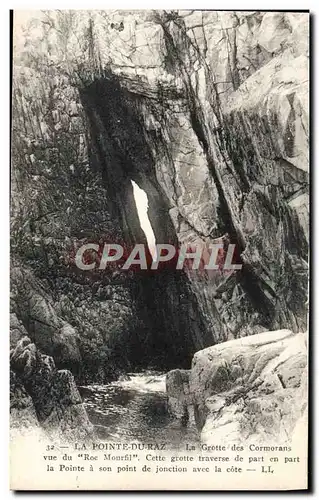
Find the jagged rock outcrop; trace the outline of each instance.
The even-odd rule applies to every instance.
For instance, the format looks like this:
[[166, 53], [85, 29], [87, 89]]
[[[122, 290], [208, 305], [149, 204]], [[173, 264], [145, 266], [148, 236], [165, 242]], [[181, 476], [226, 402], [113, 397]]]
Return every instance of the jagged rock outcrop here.
[[15, 347], [19, 340], [20, 340], [24, 337], [27, 336], [27, 332], [22, 323], [17, 317], [16, 313], [11, 313], [10, 316], [10, 348], [11, 348]]
[[78, 344], [78, 335], [76, 330], [58, 315], [51, 296], [39, 281], [35, 279], [31, 271], [25, 268], [21, 266], [12, 266], [11, 273], [11, 338], [13, 345], [23, 336], [29, 335], [40, 350], [54, 358], [57, 365], [60, 367], [74, 366], [75, 369], [81, 360], [81, 356]]
[[194, 356], [190, 378], [190, 391], [192, 395], [197, 425], [201, 430], [201, 440], [207, 443], [224, 442], [251, 442], [281, 444], [293, 439], [295, 429], [302, 421], [306, 426], [307, 416], [307, 342], [305, 333], [294, 334], [289, 329], [272, 332], [266, 332], [242, 339], [233, 340], [201, 350]]
[[[302, 13], [183, 11], [58, 11], [41, 13], [16, 42], [13, 108], [13, 250], [21, 266], [28, 266], [41, 283], [46, 283], [50, 299], [32, 298], [31, 307], [59, 318], [58, 334], [50, 333], [54, 346], [62, 337], [76, 357], [86, 369], [91, 365], [90, 379], [103, 381], [112, 375], [112, 366], [127, 366], [157, 358], [162, 366], [188, 366], [194, 352], [216, 343], [272, 329], [289, 328], [296, 332], [305, 330], [307, 314], [308, 154], [308, 15]], [[158, 242], [201, 244], [205, 247], [227, 234], [237, 249], [236, 260], [244, 265], [241, 271], [231, 276], [220, 270], [211, 276], [204, 272], [169, 273], [161, 276], [127, 276], [115, 269], [109, 274], [83, 275], [74, 269], [74, 250], [85, 241], [124, 241], [129, 245], [143, 240], [134, 202], [131, 179], [148, 193], [150, 219]], [[36, 344], [43, 341], [42, 333], [29, 327], [29, 305], [14, 312]]]
[[167, 373], [166, 378], [166, 392], [168, 396], [168, 410], [171, 415], [175, 417], [180, 419], [186, 423], [189, 419], [190, 408], [193, 403], [190, 391], [189, 383], [190, 371], [188, 370], [183, 370], [177, 369], [171, 371]]
[[42, 354], [28, 337], [23, 337], [11, 351], [10, 364], [12, 370], [11, 377], [11, 409], [12, 427], [29, 427], [40, 426], [50, 437], [68, 440], [80, 439], [85, 440], [93, 436], [93, 427], [89, 420], [71, 372], [67, 370], [57, 370], [52, 357]]
[[39, 423], [31, 396], [27, 392], [21, 381], [14, 371], [10, 370], [10, 427], [19, 429], [24, 428], [39, 428]]

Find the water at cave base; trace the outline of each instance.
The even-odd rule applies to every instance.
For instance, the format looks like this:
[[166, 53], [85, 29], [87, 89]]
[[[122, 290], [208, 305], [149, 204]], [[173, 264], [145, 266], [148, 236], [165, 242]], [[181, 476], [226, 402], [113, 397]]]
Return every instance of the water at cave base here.
[[102, 441], [117, 442], [162, 443], [167, 443], [168, 449], [177, 450], [185, 448], [185, 443], [199, 443], [199, 437], [195, 423], [191, 420], [185, 425], [181, 421], [170, 416], [167, 410], [167, 396], [165, 390], [165, 375], [158, 372], [148, 371], [141, 373], [128, 373], [129, 380], [120, 380], [104, 385], [92, 385], [79, 388], [90, 420], [94, 424], [97, 435]]

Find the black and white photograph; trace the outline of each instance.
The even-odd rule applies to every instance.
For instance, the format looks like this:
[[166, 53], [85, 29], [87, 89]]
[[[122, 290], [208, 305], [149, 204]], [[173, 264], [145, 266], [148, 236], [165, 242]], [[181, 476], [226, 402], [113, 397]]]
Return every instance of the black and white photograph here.
[[195, 10], [191, 10], [89, 10], [12, 10], [11, 194], [10, 201], [10, 488], [19, 490], [307, 490], [308, 480], [309, 185], [310, 16], [308, 11]]

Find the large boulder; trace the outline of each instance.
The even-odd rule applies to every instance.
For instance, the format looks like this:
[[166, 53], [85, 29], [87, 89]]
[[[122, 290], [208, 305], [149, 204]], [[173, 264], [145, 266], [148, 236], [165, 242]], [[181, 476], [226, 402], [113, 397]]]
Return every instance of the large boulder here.
[[307, 409], [307, 356], [306, 337], [304, 333], [295, 334], [287, 329], [273, 332], [267, 332], [244, 338], [230, 341], [208, 348], [195, 354], [190, 377], [190, 386], [195, 407], [195, 419], [201, 431], [202, 440], [207, 443], [219, 441], [236, 442], [248, 442], [252, 440], [276, 444], [289, 441], [293, 436], [294, 430], [305, 417]]

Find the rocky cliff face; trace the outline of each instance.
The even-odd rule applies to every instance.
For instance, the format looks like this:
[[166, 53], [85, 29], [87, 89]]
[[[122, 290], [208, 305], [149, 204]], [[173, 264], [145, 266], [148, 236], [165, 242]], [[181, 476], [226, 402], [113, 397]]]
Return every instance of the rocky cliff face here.
[[[115, 376], [122, 369], [152, 362], [163, 367], [188, 366], [194, 352], [216, 343], [272, 329], [288, 328], [295, 332], [306, 329], [308, 214], [308, 14], [293, 13], [175, 11], [61, 11], [39, 13], [16, 38], [13, 104], [13, 178], [12, 229], [14, 264], [12, 312], [35, 344], [55, 359], [59, 368], [70, 368], [82, 380], [102, 381]], [[150, 220], [158, 243], [209, 245], [227, 233], [229, 241], [235, 244], [242, 271], [230, 275], [218, 270], [213, 276], [192, 272], [131, 276], [114, 268], [111, 273], [82, 274], [73, 266], [74, 248], [86, 241], [123, 241], [128, 245], [144, 241], [133, 197], [132, 179], [148, 194]]]

